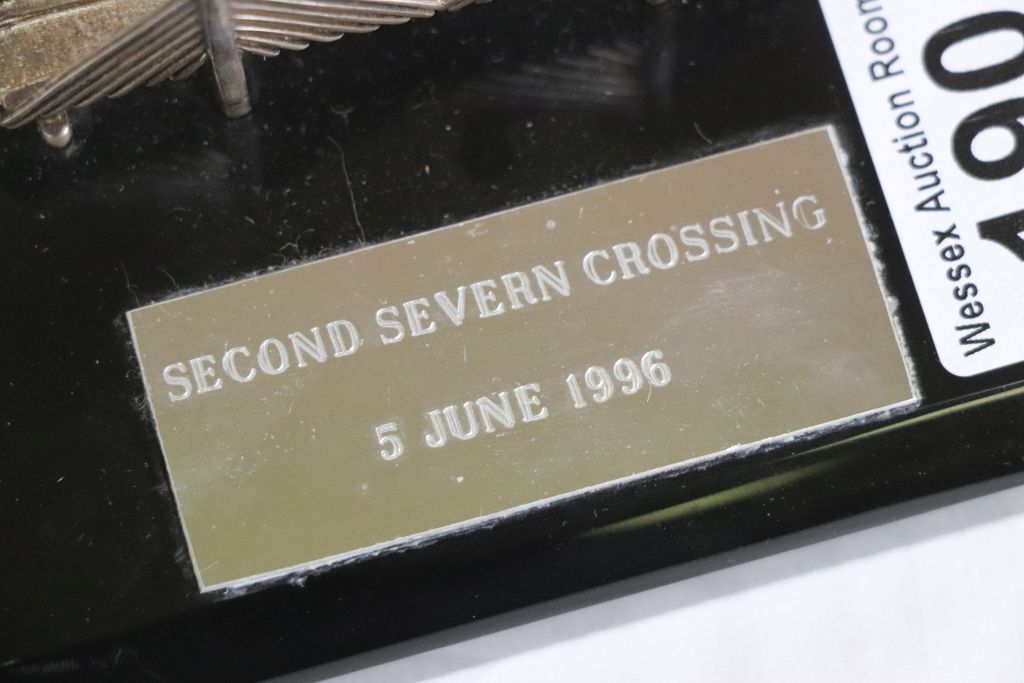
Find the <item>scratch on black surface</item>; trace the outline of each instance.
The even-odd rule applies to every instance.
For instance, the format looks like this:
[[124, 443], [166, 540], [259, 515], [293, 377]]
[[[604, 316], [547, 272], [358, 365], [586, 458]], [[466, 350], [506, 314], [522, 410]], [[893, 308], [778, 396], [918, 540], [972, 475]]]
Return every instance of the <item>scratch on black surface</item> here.
[[705, 142], [709, 144], [713, 144], [712, 139], [707, 136], [700, 127], [698, 122], [694, 120], [694, 128], [697, 133]]
[[162, 267], [156, 268], [166, 275], [170, 280], [175, 290], [181, 289], [180, 288], [175, 278], [167, 270]]
[[365, 230], [361, 222], [359, 215], [352, 185], [348, 171], [344, 151], [341, 145], [332, 137], [328, 136], [327, 140], [331, 142], [339, 151], [343, 175], [357, 227], [359, 231], [361, 241], [364, 245], [367, 241]]
[[135, 286], [131, 282], [127, 270], [123, 262], [118, 261], [120, 267], [125, 277], [126, 286], [133, 296], [135, 300], [137, 308], [141, 305]]

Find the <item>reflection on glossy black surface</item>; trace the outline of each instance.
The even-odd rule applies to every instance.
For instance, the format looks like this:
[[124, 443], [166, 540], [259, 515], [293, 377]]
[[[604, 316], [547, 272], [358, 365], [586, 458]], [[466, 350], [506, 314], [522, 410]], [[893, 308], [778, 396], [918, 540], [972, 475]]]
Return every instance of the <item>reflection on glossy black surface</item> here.
[[[504, 0], [251, 66], [257, 109], [248, 119], [226, 120], [202, 77], [101, 104], [78, 116], [76, 144], [64, 152], [47, 149], [30, 129], [0, 135], [0, 210], [5, 242], [0, 258], [5, 313], [0, 434], [0, 578], [0, 662], [46, 655], [76, 670], [99, 669], [130, 678], [146, 673], [176, 679], [198, 669], [211, 677], [252, 678], [305, 666], [648, 570], [736, 548], [894, 502], [1020, 471], [1021, 398], [1011, 397], [803, 454], [791, 446], [605, 495], [588, 505], [560, 506], [472, 537], [452, 539], [414, 553], [377, 559], [240, 597], [197, 595], [123, 318], [125, 310], [175, 293], [441, 225], [820, 123], [833, 123], [848, 151], [864, 214], [877, 233], [928, 404], [934, 404], [1017, 380], [1014, 370], [964, 383], [943, 373], [936, 362], [815, 0], [648, 4], [623, 1]], [[56, 673], [49, 664], [28, 662], [19, 671]]]

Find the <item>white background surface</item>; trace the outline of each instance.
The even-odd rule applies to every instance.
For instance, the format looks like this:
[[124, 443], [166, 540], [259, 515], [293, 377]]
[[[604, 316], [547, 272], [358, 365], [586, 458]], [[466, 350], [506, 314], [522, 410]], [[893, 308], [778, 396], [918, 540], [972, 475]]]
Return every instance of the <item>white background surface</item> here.
[[352, 667], [398, 655], [384, 651], [289, 677], [288, 681], [335, 681], [339, 683], [398, 681], [490, 682], [561, 681], [694, 681], [702, 683], [766, 681], [793, 683], [858, 683], [884, 681], [941, 683], [1024, 681], [1024, 488], [1015, 488], [848, 535], [429, 650], [350, 673]]

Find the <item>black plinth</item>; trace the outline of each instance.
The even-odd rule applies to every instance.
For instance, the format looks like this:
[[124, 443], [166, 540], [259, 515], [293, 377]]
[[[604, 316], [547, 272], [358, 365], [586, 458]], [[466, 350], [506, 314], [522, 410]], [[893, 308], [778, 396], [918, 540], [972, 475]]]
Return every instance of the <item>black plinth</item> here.
[[[966, 381], [947, 374], [937, 362], [816, 0], [663, 4], [602, 0], [582, 3], [504, 0], [424, 22], [395, 27], [249, 66], [256, 111], [239, 121], [220, 116], [206, 73], [76, 113], [77, 141], [66, 151], [49, 150], [31, 129], [0, 134], [0, 220], [3, 226], [3, 368], [0, 392], [0, 661], [16, 676], [62, 679], [93, 673], [131, 680], [253, 679], [308, 666], [665, 566], [709, 556], [728, 564], [744, 546], [763, 553], [785, 546], [789, 534], [881, 507], [985, 481], [997, 487], [1017, 480], [1024, 466], [1019, 447], [1024, 399], [1011, 396], [956, 410], [943, 410], [1021, 379], [1015, 369]], [[405, 235], [820, 124], [834, 125], [847, 151], [863, 215], [875, 228], [925, 398], [921, 416], [878, 432], [862, 427], [808, 446], [783, 446], [513, 521], [490, 530], [246, 593], [198, 593], [124, 318], [124, 311], [160, 298]], [[629, 63], [599, 88], [584, 89], [541, 68], [569, 55], [593, 55], [595, 49], [611, 51]], [[893, 514], [937, 503], [926, 498]]]

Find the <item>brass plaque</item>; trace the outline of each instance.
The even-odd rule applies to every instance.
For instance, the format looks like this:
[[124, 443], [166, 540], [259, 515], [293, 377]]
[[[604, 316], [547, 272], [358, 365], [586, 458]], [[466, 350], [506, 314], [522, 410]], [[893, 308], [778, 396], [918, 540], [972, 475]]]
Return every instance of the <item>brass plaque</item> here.
[[631, 178], [468, 222], [140, 308], [128, 316], [199, 583], [205, 589], [235, 585], [391, 547], [692, 459], [911, 401], [915, 396], [829, 129], [823, 128]]

